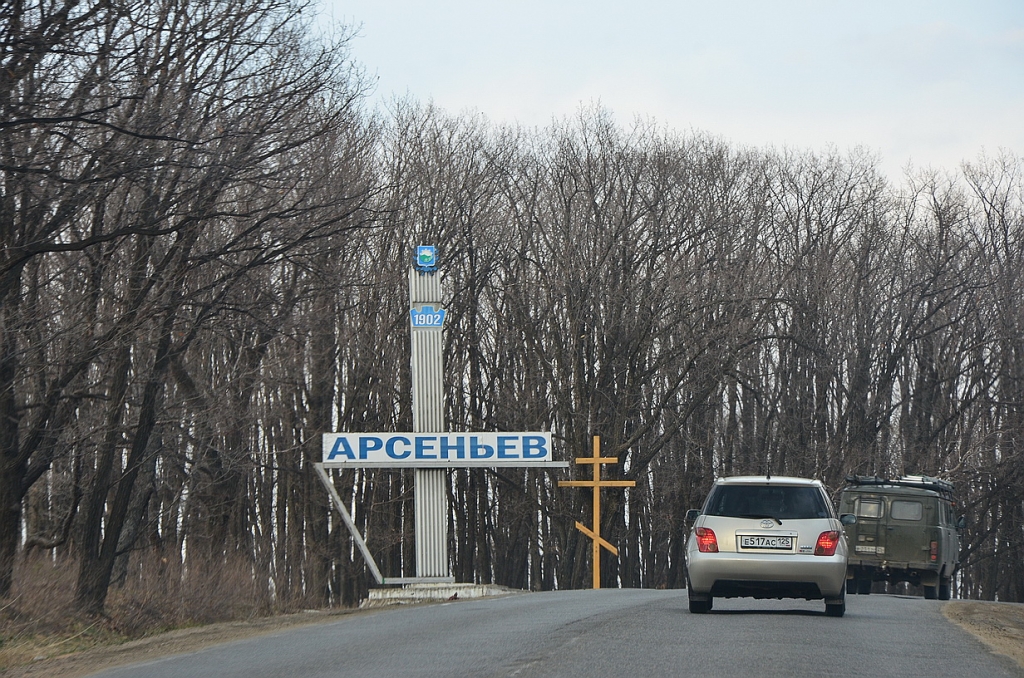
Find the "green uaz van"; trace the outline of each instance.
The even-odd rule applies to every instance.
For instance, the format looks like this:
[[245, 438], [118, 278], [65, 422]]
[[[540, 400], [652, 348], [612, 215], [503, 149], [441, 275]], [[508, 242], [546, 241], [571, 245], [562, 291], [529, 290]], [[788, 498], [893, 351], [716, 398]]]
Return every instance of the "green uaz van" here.
[[923, 587], [925, 598], [946, 600], [950, 599], [952, 578], [959, 566], [960, 538], [959, 531], [964, 527], [964, 517], [956, 518], [952, 483], [926, 476], [906, 476], [896, 479], [862, 476], [848, 476], [840, 500], [840, 513], [851, 513], [857, 516], [857, 523], [844, 526], [849, 544], [847, 587], [849, 593], [870, 594], [873, 581], [904, 582]]

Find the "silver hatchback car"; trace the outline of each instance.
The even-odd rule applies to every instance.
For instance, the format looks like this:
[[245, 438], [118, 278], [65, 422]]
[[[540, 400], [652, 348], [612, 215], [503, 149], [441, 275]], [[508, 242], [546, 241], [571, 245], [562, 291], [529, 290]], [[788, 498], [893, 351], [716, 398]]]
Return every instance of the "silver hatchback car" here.
[[821, 481], [790, 477], [724, 477], [716, 481], [701, 510], [689, 510], [686, 518], [692, 525], [686, 548], [687, 583], [690, 613], [703, 613], [711, 610], [714, 597], [790, 598], [823, 599], [828, 616], [840, 617], [844, 614], [848, 551], [843, 525], [857, 522], [854, 515], [837, 516]]

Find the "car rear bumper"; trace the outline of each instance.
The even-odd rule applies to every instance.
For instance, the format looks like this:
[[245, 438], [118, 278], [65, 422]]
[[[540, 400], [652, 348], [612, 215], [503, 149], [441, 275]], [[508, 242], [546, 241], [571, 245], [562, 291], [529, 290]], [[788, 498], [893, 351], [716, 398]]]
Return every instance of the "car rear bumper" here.
[[728, 597], [741, 596], [761, 598], [837, 598], [842, 595], [847, 573], [847, 561], [845, 556], [820, 556], [793, 554], [709, 553], [691, 552], [687, 560], [689, 583], [693, 593]]

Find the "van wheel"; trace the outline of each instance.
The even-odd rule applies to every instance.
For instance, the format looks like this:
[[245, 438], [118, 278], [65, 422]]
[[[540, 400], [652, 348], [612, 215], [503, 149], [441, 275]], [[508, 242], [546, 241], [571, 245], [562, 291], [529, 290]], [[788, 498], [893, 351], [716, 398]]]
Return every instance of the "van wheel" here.
[[938, 599], [946, 601], [951, 599], [951, 578], [941, 578], [938, 590]]
[[924, 598], [926, 599], [933, 600], [938, 598], [938, 587], [934, 586], [928, 586], [926, 585], [923, 587], [924, 591]]

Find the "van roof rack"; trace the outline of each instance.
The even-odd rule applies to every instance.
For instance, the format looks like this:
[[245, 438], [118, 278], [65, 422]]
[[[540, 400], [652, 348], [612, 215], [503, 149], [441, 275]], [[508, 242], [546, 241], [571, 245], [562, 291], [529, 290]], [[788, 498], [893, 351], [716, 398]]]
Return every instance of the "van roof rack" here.
[[952, 495], [954, 488], [952, 483], [938, 478], [921, 475], [908, 475], [893, 479], [884, 478], [877, 476], [848, 475], [845, 480], [852, 485], [863, 486], [896, 486], [926, 489], [948, 495]]

